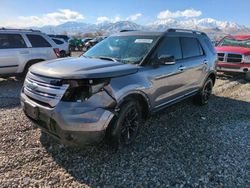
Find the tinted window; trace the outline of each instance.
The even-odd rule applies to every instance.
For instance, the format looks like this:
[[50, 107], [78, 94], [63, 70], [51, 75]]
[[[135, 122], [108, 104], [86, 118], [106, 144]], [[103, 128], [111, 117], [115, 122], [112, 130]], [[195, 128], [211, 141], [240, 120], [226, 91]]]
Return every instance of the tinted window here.
[[214, 54], [216, 53], [216, 51], [211, 41], [208, 37], [207, 37], [203, 39], [205, 43], [208, 47], [210, 51]]
[[0, 34], [0, 49], [6, 49], [21, 48], [25, 48], [27, 47], [24, 40], [21, 35], [17, 34]]
[[51, 46], [42, 36], [38, 35], [28, 34], [27, 36], [33, 48], [34, 47], [51, 47]]
[[184, 37], [182, 39], [181, 37], [181, 42], [183, 53], [183, 58], [195, 57], [200, 56], [204, 54], [199, 42], [196, 38], [192, 38]]
[[59, 44], [63, 44], [63, 42], [57, 39], [52, 39], [55, 43], [61, 45]]
[[159, 58], [162, 55], [166, 55], [175, 56], [173, 57], [177, 60], [182, 58], [182, 53], [180, 45], [180, 41], [178, 37], [165, 37], [161, 43], [157, 51], [156, 52]]

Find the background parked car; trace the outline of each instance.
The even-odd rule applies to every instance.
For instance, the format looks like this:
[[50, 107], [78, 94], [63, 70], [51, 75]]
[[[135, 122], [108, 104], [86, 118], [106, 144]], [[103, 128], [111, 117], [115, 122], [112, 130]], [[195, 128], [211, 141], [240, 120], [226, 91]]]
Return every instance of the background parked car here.
[[227, 36], [222, 39], [221, 39], [216, 48], [218, 56], [217, 70], [219, 71], [226, 72], [230, 72], [243, 73], [246, 75], [246, 79], [250, 81], [250, 35], [237, 35], [235, 36]]
[[43, 33], [37, 30], [32, 30], [10, 29], [2, 28], [0, 31], [0, 76], [7, 76], [11, 75], [20, 74], [26, 75], [27, 72], [30, 66], [36, 63], [46, 60], [54, 59], [60, 57], [60, 53], [58, 48], [54, 41], [50, 37]]
[[72, 38], [74, 39], [70, 39], [69, 42], [69, 47], [70, 51], [82, 51], [85, 44], [85, 42], [89, 41], [90, 40], [92, 39], [90, 38], [86, 38], [82, 39]]
[[97, 37], [93, 39], [88, 41], [88, 42], [85, 43], [85, 47], [87, 51], [89, 49], [104, 39], [108, 37], [104, 36], [99, 36], [101, 37]]
[[64, 40], [60, 38], [52, 38], [52, 39], [57, 45], [60, 51], [60, 57], [63, 57], [70, 56], [69, 46], [68, 42], [67, 42]]

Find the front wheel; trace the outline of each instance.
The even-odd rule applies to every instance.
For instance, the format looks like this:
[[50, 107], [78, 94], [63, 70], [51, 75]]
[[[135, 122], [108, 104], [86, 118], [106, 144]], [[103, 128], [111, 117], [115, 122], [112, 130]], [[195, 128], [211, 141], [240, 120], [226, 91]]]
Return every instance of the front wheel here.
[[204, 84], [202, 88], [198, 94], [194, 97], [194, 102], [199, 105], [203, 105], [207, 104], [209, 99], [212, 94], [213, 82], [211, 79], [212, 78], [208, 78]]
[[116, 116], [114, 120], [113, 120], [108, 129], [107, 136], [108, 141], [110, 145], [117, 146], [127, 146], [133, 143], [134, 142], [139, 131], [142, 120], [142, 114], [141, 109], [138, 102], [132, 100], [128, 100], [130, 101], [127, 101], [121, 106], [120, 111], [117, 118]]

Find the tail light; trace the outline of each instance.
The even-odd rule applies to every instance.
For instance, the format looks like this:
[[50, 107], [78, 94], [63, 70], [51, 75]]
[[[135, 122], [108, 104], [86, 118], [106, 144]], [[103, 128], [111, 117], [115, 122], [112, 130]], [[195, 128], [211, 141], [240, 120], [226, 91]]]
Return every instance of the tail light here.
[[59, 48], [55, 48], [53, 49], [58, 59], [60, 56], [60, 52]]

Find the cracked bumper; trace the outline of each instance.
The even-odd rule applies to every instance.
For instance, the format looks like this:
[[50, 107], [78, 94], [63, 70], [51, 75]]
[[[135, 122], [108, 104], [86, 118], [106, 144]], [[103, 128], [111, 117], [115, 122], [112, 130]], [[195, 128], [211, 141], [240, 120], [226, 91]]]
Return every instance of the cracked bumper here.
[[100, 107], [95, 107], [84, 103], [66, 102], [60, 102], [56, 107], [52, 108], [45, 107], [35, 102], [28, 97], [23, 93], [21, 93], [21, 104], [24, 111], [27, 117], [35, 124], [44, 131], [48, 133], [61, 142], [71, 145], [90, 145], [95, 144], [103, 140], [105, 135], [105, 131], [107, 127], [114, 115], [111, 111], [105, 109]]

